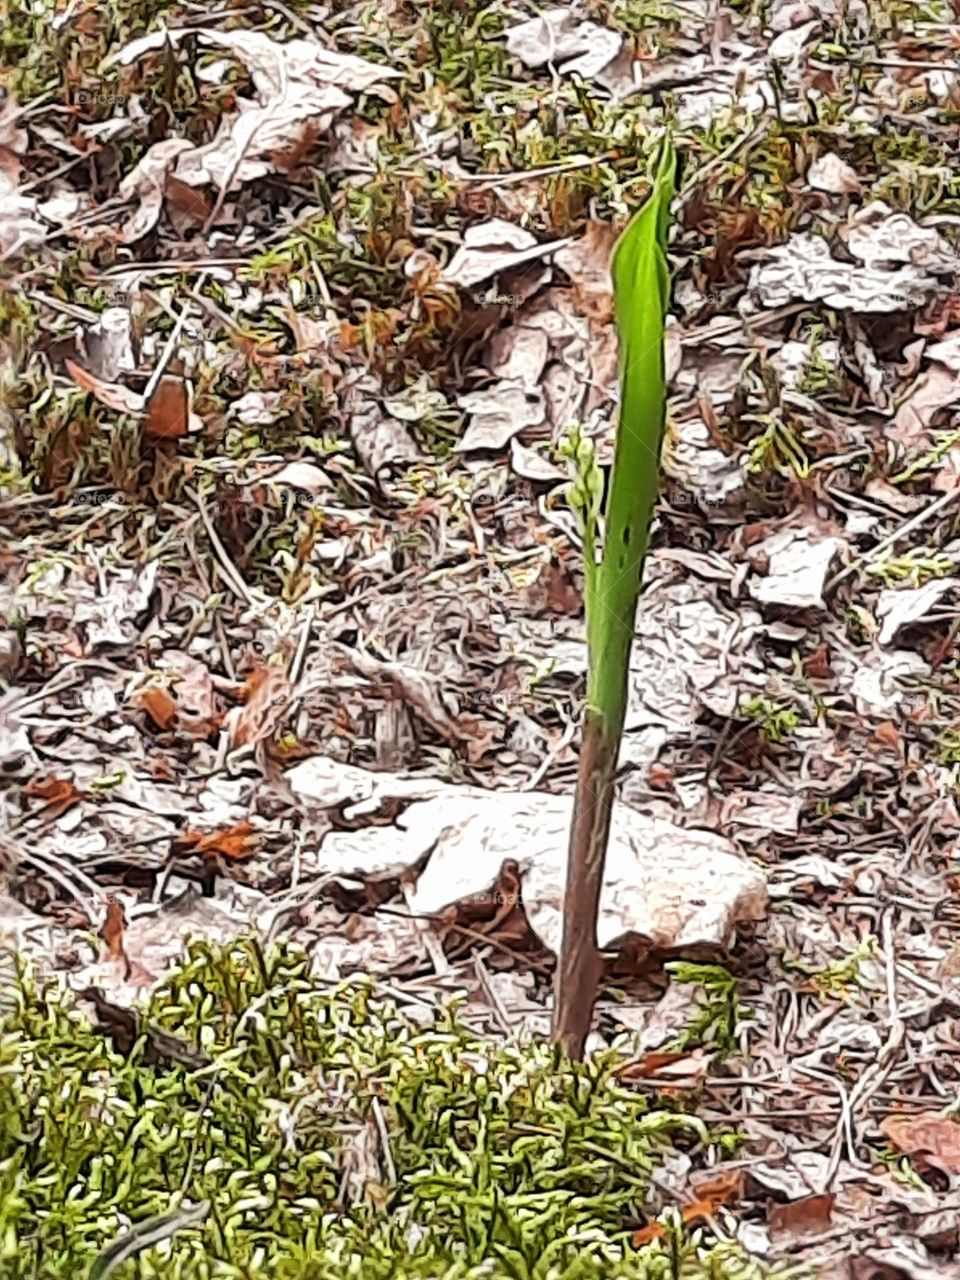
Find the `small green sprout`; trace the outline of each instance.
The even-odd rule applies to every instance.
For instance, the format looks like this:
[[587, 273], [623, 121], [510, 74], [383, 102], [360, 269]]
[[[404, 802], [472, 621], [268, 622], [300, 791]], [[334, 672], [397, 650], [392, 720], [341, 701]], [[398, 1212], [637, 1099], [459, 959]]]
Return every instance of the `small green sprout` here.
[[754, 696], [741, 701], [738, 710], [741, 717], [756, 724], [763, 741], [768, 744], [782, 744], [800, 725], [800, 716], [795, 709], [783, 703], [760, 696]]

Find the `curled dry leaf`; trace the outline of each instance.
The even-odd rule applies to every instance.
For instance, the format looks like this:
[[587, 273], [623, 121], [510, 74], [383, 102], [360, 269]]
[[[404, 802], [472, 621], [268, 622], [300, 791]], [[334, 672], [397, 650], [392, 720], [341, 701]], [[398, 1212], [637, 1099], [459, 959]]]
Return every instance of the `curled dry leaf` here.
[[769, 1221], [774, 1236], [796, 1235], [817, 1235], [829, 1230], [832, 1224], [832, 1213], [836, 1197], [834, 1193], [820, 1193], [772, 1206], [769, 1215]]
[[109, 956], [126, 961], [124, 945], [124, 933], [126, 925], [126, 919], [123, 907], [119, 900], [112, 894], [107, 897], [107, 906], [105, 920], [99, 932], [100, 937], [106, 945]]
[[143, 397], [132, 390], [119, 384], [106, 382], [68, 358], [64, 366], [75, 384], [92, 395], [101, 403], [115, 411], [139, 416], [143, 411], [144, 405]]
[[197, 831], [185, 831], [181, 838], [181, 843], [188, 846], [187, 852], [208, 856], [219, 855], [229, 860], [237, 860], [250, 856], [253, 852], [254, 829], [250, 821], [244, 820], [230, 827], [207, 832]]
[[153, 684], [135, 692], [131, 697], [131, 703], [136, 707], [143, 710], [157, 729], [165, 732], [173, 728], [177, 715], [177, 702], [167, 688], [158, 684]]
[[618, 1073], [621, 1082], [627, 1084], [643, 1081], [668, 1082], [673, 1086], [680, 1084], [691, 1085], [701, 1082], [705, 1078], [710, 1060], [700, 1052], [692, 1053], [661, 1051], [651, 1051], [628, 1063]]
[[232, 710], [226, 718], [231, 749], [246, 745], [253, 745], [264, 741], [274, 735], [286, 711], [291, 689], [285, 670], [275, 667], [262, 667], [250, 674], [241, 691], [243, 706]]
[[42, 799], [45, 803], [42, 810], [43, 816], [52, 820], [58, 818], [82, 798], [83, 794], [70, 779], [49, 778], [32, 778], [23, 789], [26, 795]]
[[923, 1113], [915, 1116], [889, 1116], [882, 1123], [880, 1127], [885, 1136], [900, 1150], [912, 1158], [921, 1157], [925, 1163], [932, 1167], [948, 1173], [960, 1173], [960, 1124], [957, 1120], [933, 1113]]

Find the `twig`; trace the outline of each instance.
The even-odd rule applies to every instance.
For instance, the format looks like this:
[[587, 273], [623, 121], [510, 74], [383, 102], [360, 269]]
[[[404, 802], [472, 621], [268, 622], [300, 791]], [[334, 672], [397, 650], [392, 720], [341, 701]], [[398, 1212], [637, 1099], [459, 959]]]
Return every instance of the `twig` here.
[[379, 1099], [374, 1096], [371, 1106], [380, 1139], [382, 1152], [389, 1185], [396, 1186], [398, 1181], [396, 1167], [392, 1157], [389, 1134], [383, 1114]]
[[489, 972], [479, 952], [475, 952], [473, 957], [474, 969], [489, 1005], [503, 1032], [509, 1035], [512, 1029], [510, 1018], [502, 1002], [491, 981]]
[[444, 978], [450, 974], [451, 968], [440, 942], [433, 931], [432, 924], [429, 918], [425, 918], [414, 912], [410, 901], [411, 893], [409, 886], [403, 885], [403, 895], [409, 909], [409, 918], [414, 929], [418, 934], [437, 975]]
[[[189, 307], [186, 303], [181, 310], [158, 363], [151, 375], [143, 394], [143, 404], [148, 404], [158, 384], [173, 356], [189, 312]], [[205, 269], [201, 274], [195, 287], [198, 291], [205, 281], [208, 273]]]
[[935, 515], [940, 513], [960, 497], [960, 487], [947, 491], [922, 511], [918, 513], [881, 541], [870, 551], [854, 558], [846, 567], [826, 582], [825, 591], [830, 591], [861, 567], [874, 561], [901, 539], [920, 527]]
[[256, 607], [258, 602], [251, 592], [223, 546], [214, 528], [201, 493], [186, 487], [185, 491], [196, 505], [206, 532], [218, 561], [222, 573], [226, 581], [236, 594], [251, 607]]

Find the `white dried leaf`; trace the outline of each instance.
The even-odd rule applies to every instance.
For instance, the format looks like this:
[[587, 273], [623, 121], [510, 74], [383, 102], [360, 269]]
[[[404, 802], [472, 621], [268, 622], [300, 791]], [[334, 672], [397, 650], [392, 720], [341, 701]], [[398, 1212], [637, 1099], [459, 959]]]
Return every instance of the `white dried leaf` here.
[[907, 264], [934, 274], [952, 275], [960, 266], [960, 257], [934, 227], [920, 227], [907, 213], [893, 212], [882, 202], [876, 201], [854, 214], [846, 230], [846, 243], [850, 253], [864, 263], [867, 268], [875, 269], [890, 264]]
[[808, 185], [814, 189], [833, 194], [856, 194], [861, 188], [859, 177], [853, 168], [834, 153], [828, 152], [812, 162], [807, 171], [806, 177]]
[[890, 644], [903, 628], [921, 621], [939, 602], [949, 592], [960, 584], [960, 578], [933, 579], [919, 588], [888, 589], [881, 592], [877, 604], [877, 617], [883, 620], [878, 640], [881, 645]]
[[560, 70], [575, 72], [587, 78], [597, 75], [619, 54], [623, 41], [619, 34], [592, 22], [578, 21], [571, 9], [553, 8], [508, 30], [506, 37], [508, 51], [530, 68], [567, 63]]
[[748, 584], [750, 596], [760, 602], [794, 608], [824, 608], [823, 590], [826, 579], [835, 557], [845, 544], [837, 537], [818, 538], [805, 530], [781, 530], [759, 544], [756, 549], [764, 551], [769, 558], [768, 573], [762, 577], [752, 576]]
[[791, 236], [787, 242], [770, 250], [766, 261], [755, 266], [750, 278], [750, 293], [765, 307], [780, 307], [797, 300], [808, 302], [819, 300], [836, 309], [863, 312], [897, 312], [921, 306], [937, 288], [936, 281], [911, 264], [891, 272], [844, 262], [832, 257], [826, 239], [807, 233], [799, 233]]
[[287, 486], [303, 490], [308, 493], [315, 494], [332, 487], [332, 482], [328, 475], [317, 465], [304, 461], [296, 461], [288, 464], [280, 471], [269, 477], [269, 483], [281, 486]]
[[488, 389], [460, 396], [457, 403], [471, 416], [466, 432], [455, 448], [459, 452], [503, 448], [517, 434], [527, 428], [544, 423], [546, 414], [543, 396], [539, 390], [531, 391], [519, 384], [501, 381]]
[[462, 244], [441, 274], [441, 278], [446, 282], [462, 288], [469, 288], [499, 273], [550, 254], [570, 242], [570, 237], [540, 245], [531, 233], [503, 219], [493, 219], [485, 223], [472, 226], [465, 231]]
[[515, 438], [510, 441], [511, 447], [511, 463], [513, 471], [523, 478], [539, 482], [554, 482], [566, 479], [566, 473], [542, 454], [524, 446]]
[[[682, 829], [619, 804], [615, 807], [598, 922], [598, 943], [608, 949], [632, 934], [663, 948], [678, 949], [708, 945], [723, 947], [731, 943], [738, 921], [762, 919], [768, 897], [763, 872], [738, 856], [730, 842], [711, 832]], [[447, 805], [437, 843], [411, 897], [411, 909], [430, 914], [494, 885], [504, 859], [515, 859], [522, 873], [524, 910], [531, 927], [550, 950], [559, 951], [572, 799], [564, 795], [498, 793], [464, 802], [458, 815]], [[444, 803], [438, 799], [431, 806], [438, 810]]]

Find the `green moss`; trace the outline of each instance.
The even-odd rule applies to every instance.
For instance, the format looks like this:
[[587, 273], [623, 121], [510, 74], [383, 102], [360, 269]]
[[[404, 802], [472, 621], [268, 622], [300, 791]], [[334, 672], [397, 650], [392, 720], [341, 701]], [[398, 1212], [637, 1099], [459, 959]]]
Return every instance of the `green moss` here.
[[[424, 1025], [413, 1023], [367, 985], [328, 987], [312, 978], [306, 957], [289, 947], [263, 948], [248, 938], [223, 949], [195, 943], [185, 962], [154, 995], [141, 1024], [180, 1038], [189, 1066], [156, 1055], [157, 1037], [139, 1039], [125, 1058], [75, 1007], [72, 996], [21, 973], [0, 1044], [0, 1278], [7, 1280], [87, 1277], [94, 1260], [117, 1237], [177, 1208], [209, 1201], [207, 1215], [112, 1270], [114, 1280], [264, 1276], [282, 1280], [421, 1277], [586, 1280], [592, 1277], [751, 1277], [759, 1268], [729, 1246], [708, 1246], [678, 1228], [636, 1253], [629, 1246], [630, 1232], [645, 1221], [650, 1174], [669, 1140], [694, 1149], [708, 1139], [701, 1123], [677, 1110], [660, 1109], [617, 1083], [618, 1057], [606, 1053], [585, 1066], [558, 1065], [549, 1046], [484, 1042], [464, 1028], [453, 1010], [438, 1012]], [[356, 1183], [344, 1175], [364, 1135], [379, 1156]], [[378, 1134], [389, 1132], [389, 1160]]]

